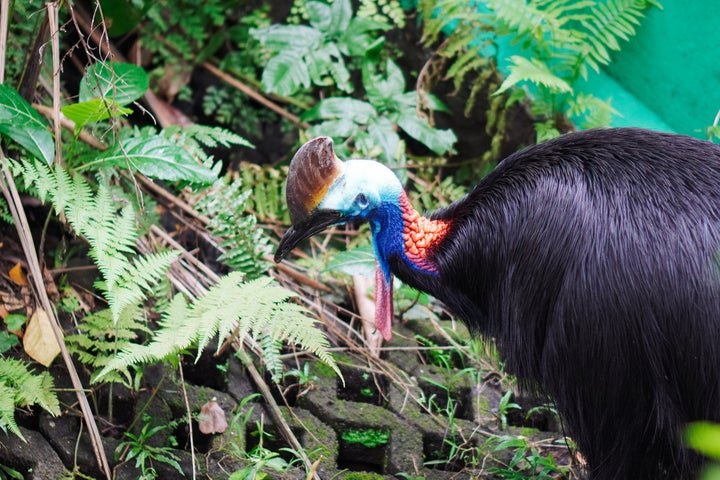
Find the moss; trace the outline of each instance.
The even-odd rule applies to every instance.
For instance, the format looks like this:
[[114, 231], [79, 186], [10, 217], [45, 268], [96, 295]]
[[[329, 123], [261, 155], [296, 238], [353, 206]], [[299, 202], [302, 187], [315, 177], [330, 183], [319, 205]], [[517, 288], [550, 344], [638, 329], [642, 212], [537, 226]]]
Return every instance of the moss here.
[[347, 474], [344, 478], [344, 480], [382, 480], [386, 478], [381, 475], [375, 473], [361, 472], [354, 472]]
[[344, 442], [355, 444], [360, 444], [368, 448], [373, 448], [378, 446], [387, 444], [389, 440], [390, 436], [389, 432], [375, 429], [354, 429], [342, 432], [341, 437]]
[[319, 376], [329, 378], [333, 378], [337, 377], [337, 373], [328, 365], [322, 362], [314, 362], [312, 366], [313, 373]]

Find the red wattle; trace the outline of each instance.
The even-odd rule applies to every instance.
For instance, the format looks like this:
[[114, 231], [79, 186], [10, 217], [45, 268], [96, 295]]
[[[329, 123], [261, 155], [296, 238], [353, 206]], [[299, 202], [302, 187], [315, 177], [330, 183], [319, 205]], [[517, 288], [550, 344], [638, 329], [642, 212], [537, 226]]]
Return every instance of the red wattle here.
[[375, 293], [375, 319], [376, 327], [386, 341], [390, 340], [392, 336], [393, 303], [392, 288], [392, 275], [388, 282], [379, 263], [376, 263]]

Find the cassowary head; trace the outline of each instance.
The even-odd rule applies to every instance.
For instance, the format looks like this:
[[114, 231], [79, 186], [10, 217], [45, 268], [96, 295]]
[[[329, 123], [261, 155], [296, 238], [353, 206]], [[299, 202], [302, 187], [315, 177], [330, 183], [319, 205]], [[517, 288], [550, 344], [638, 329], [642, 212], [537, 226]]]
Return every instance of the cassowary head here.
[[333, 150], [333, 141], [328, 137], [318, 137], [304, 144], [296, 153], [291, 161], [286, 188], [287, 201], [292, 225], [283, 238], [275, 256], [276, 261], [282, 260], [299, 242], [322, 231], [329, 226], [359, 220], [372, 220], [374, 212], [384, 204], [391, 203], [397, 204], [402, 188], [400, 182], [390, 169], [377, 162], [369, 160], [349, 160], [344, 162], [337, 158]]
[[292, 224], [283, 237], [275, 255], [275, 261], [279, 262], [301, 241], [322, 231], [329, 226], [358, 220], [370, 222], [378, 265], [376, 277], [376, 326], [387, 340], [390, 336], [390, 323], [392, 315], [392, 277], [387, 259], [389, 255], [402, 249], [403, 213], [401, 209], [401, 198], [406, 198], [400, 182], [391, 170], [376, 161], [355, 159], [342, 162], [334, 153], [332, 140], [328, 137], [318, 137], [304, 144], [293, 157], [289, 170], [286, 188], [286, 195]]

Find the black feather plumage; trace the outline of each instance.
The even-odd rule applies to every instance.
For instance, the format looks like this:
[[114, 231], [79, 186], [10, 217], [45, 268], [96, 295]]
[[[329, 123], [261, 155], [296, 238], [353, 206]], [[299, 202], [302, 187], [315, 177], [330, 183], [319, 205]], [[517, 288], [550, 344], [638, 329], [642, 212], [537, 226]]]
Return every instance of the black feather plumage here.
[[626, 479], [691, 478], [701, 459], [681, 446], [682, 428], [691, 420], [720, 420], [720, 146], [686, 137], [636, 129], [609, 129], [573, 133], [526, 149], [507, 158], [466, 197], [431, 218], [452, 220], [450, 232], [430, 253], [440, 276], [424, 275], [397, 258], [389, 259], [394, 273], [405, 282], [439, 298], [474, 331], [495, 338], [508, 370], [554, 399], [568, 430], [591, 465], [590, 477], [597, 480]]

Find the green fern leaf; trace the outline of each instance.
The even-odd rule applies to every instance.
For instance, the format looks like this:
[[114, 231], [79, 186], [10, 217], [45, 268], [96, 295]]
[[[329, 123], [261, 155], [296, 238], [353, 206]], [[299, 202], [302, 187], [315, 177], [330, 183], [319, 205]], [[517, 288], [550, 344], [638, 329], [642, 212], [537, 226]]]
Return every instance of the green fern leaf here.
[[114, 319], [118, 319], [125, 309], [141, 303], [146, 297], [146, 293], [151, 292], [155, 284], [159, 283], [169, 269], [171, 264], [180, 254], [176, 251], [168, 251], [141, 256], [131, 263], [127, 261], [119, 266], [118, 281], [112, 285], [108, 285], [106, 292]]
[[103, 280], [98, 285], [103, 290], [116, 322], [125, 310], [143, 302], [149, 291], [161, 282], [177, 253], [169, 252], [139, 257], [134, 246], [139, 236], [134, 208], [129, 201], [118, 201], [107, 184], [101, 182], [95, 195], [86, 179], [78, 175], [72, 178], [63, 167], [56, 165], [52, 168], [37, 161], [33, 163], [22, 162], [21, 169], [27, 185], [36, 187], [41, 199], [49, 199], [57, 211], [63, 212], [76, 232], [86, 238], [90, 246], [89, 254], [97, 265]]
[[[218, 348], [227, 336], [236, 331], [239, 339], [249, 335], [261, 343], [266, 335], [270, 335], [273, 341], [286, 341], [299, 344], [303, 348], [313, 353], [337, 371], [337, 366], [328, 350], [328, 341], [322, 331], [315, 326], [315, 320], [309, 317], [306, 310], [287, 300], [294, 295], [289, 291], [274, 284], [271, 278], [264, 277], [245, 283], [241, 272], [232, 272], [223, 278], [205, 295], [188, 304], [183, 295], [176, 295], [162, 319], [161, 326], [148, 345], [130, 344], [106, 365], [96, 378], [101, 379], [114, 370], [125, 369], [133, 365], [161, 360], [177, 354], [195, 344], [201, 353], [213, 338], [218, 337]], [[269, 357], [270, 362], [277, 361]]]
[[53, 378], [45, 371], [35, 374], [27, 364], [19, 360], [10, 358], [0, 358], [0, 426], [4, 431], [8, 430], [23, 438], [14, 418], [14, 411], [16, 407], [22, 407], [37, 405], [55, 416], [60, 414], [59, 402], [54, 391]]
[[510, 57], [511, 64], [509, 68], [510, 73], [495, 93], [497, 95], [502, 93], [514, 86], [522, 82], [531, 82], [535, 84], [543, 86], [558, 93], [572, 93], [572, 87], [564, 80], [555, 75], [551, 70], [548, 65], [535, 59], [527, 59], [516, 54], [515, 56]]
[[8, 430], [16, 435], [23, 440], [25, 440], [15, 420], [14, 414], [16, 406], [14, 400], [16, 390], [12, 388], [0, 380], [0, 427], [6, 434]]

